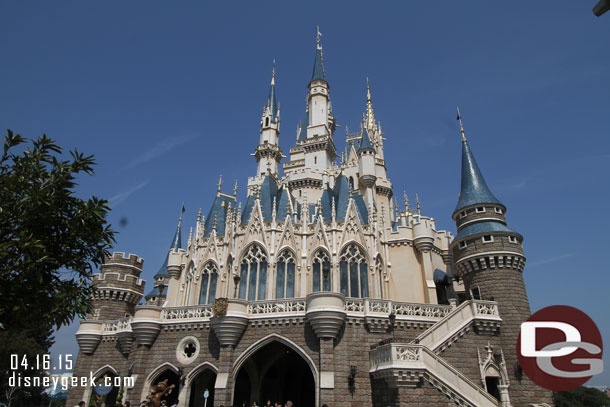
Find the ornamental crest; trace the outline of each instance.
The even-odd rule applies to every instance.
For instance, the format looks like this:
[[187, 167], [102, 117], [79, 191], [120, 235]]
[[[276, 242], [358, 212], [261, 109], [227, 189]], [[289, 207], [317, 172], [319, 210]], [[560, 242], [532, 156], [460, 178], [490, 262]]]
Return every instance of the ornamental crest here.
[[221, 318], [225, 316], [227, 312], [228, 302], [227, 298], [217, 298], [214, 300], [213, 307], [213, 315], [217, 318]]

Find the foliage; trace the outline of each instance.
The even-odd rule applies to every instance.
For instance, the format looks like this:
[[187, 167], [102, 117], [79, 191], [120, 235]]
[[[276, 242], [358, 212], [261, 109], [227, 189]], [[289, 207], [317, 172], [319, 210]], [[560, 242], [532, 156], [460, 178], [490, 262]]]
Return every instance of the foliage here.
[[[90, 282], [94, 268], [99, 266], [114, 241], [114, 234], [106, 220], [109, 209], [107, 202], [94, 196], [86, 200], [75, 196], [77, 176], [93, 174], [94, 158], [75, 151], [70, 152], [68, 159], [62, 158], [62, 148], [45, 135], [31, 142], [9, 130], [3, 142], [0, 161], [0, 388], [5, 391], [9, 369], [10, 354], [25, 355], [30, 362], [38, 355], [47, 354], [53, 342], [52, 330], [68, 324], [77, 316], [84, 317], [90, 309]], [[28, 376], [45, 374], [42, 370], [36, 371], [28, 370]], [[23, 388], [21, 398], [28, 393]]]
[[556, 407], [606, 407], [610, 406], [610, 398], [603, 392], [595, 388], [585, 387], [582, 386], [569, 391], [555, 392], [553, 394]]

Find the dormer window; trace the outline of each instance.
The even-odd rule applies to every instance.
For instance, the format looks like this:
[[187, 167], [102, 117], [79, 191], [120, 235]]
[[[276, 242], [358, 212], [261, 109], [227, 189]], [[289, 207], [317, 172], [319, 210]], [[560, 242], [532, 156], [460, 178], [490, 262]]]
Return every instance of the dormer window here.
[[483, 243], [489, 243], [494, 241], [492, 235], [484, 235], [482, 238]]
[[495, 207], [494, 209], [496, 213], [502, 214], [503, 212], [501, 208]]
[[467, 216], [467, 212], [466, 211], [462, 211], [460, 214], [461, 219], [462, 218]]
[[510, 243], [514, 243], [516, 244], [518, 243], [518, 239], [514, 236], [509, 236], [509, 241]]
[[464, 249], [468, 246], [467, 245], [466, 241], [460, 241], [459, 243], [459, 247], [460, 249]]
[[477, 207], [476, 209], [476, 213], [484, 213], [485, 211], [485, 207]]

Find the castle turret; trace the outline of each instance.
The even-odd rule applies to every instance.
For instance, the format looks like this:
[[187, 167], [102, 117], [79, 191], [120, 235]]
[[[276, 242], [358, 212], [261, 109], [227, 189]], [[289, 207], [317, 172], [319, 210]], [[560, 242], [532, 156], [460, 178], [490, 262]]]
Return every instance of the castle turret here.
[[[476, 299], [492, 300], [497, 301], [502, 322], [501, 331], [501, 344], [508, 367], [510, 387], [510, 398], [514, 405], [526, 405], [525, 401], [534, 397], [523, 397], [529, 392], [542, 391], [520, 374], [516, 351], [516, 345], [520, 326], [530, 315], [530, 308], [522, 274], [525, 262], [522, 245], [523, 237], [508, 227], [506, 221], [506, 208], [493, 194], [485, 181], [465, 136], [458, 110], [462, 137], [462, 155], [461, 190], [457, 206], [452, 216], [456, 223], [458, 232], [450, 247], [454, 262], [453, 269], [458, 279], [463, 279], [466, 291]], [[540, 396], [545, 396], [543, 391]]]
[[169, 253], [177, 251], [182, 248], [181, 230], [182, 214], [185, 210], [183, 205], [177, 227], [164, 261], [158, 271], [154, 276], [154, 284], [153, 288], [145, 297], [146, 303], [153, 305], [162, 305], [167, 297], [168, 288], [170, 280], [170, 274], [168, 271], [168, 267]]
[[366, 126], [362, 126], [362, 133], [360, 145], [357, 151], [358, 158], [359, 180], [360, 185], [365, 188], [364, 194], [365, 194], [368, 206], [371, 207], [374, 203], [374, 193], [373, 189], [377, 178], [375, 174], [375, 150], [371, 142]]
[[142, 271], [143, 259], [131, 253], [127, 258], [122, 252], [117, 252], [105, 257], [99, 273], [94, 276], [91, 284], [92, 288], [92, 307], [88, 318], [81, 321], [76, 336], [81, 351], [87, 354], [93, 353], [102, 338], [103, 321], [116, 320], [134, 315], [136, 306], [142, 297], [146, 283], [139, 277]]

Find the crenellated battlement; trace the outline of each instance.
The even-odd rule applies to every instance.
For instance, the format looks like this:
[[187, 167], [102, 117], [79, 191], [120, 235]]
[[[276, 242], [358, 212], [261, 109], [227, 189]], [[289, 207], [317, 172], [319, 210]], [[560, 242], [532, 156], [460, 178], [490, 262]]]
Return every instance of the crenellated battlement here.
[[142, 270], [144, 259], [134, 254], [130, 254], [126, 256], [124, 252], [114, 252], [109, 256], [104, 256], [104, 265], [117, 264], [135, 267]]

